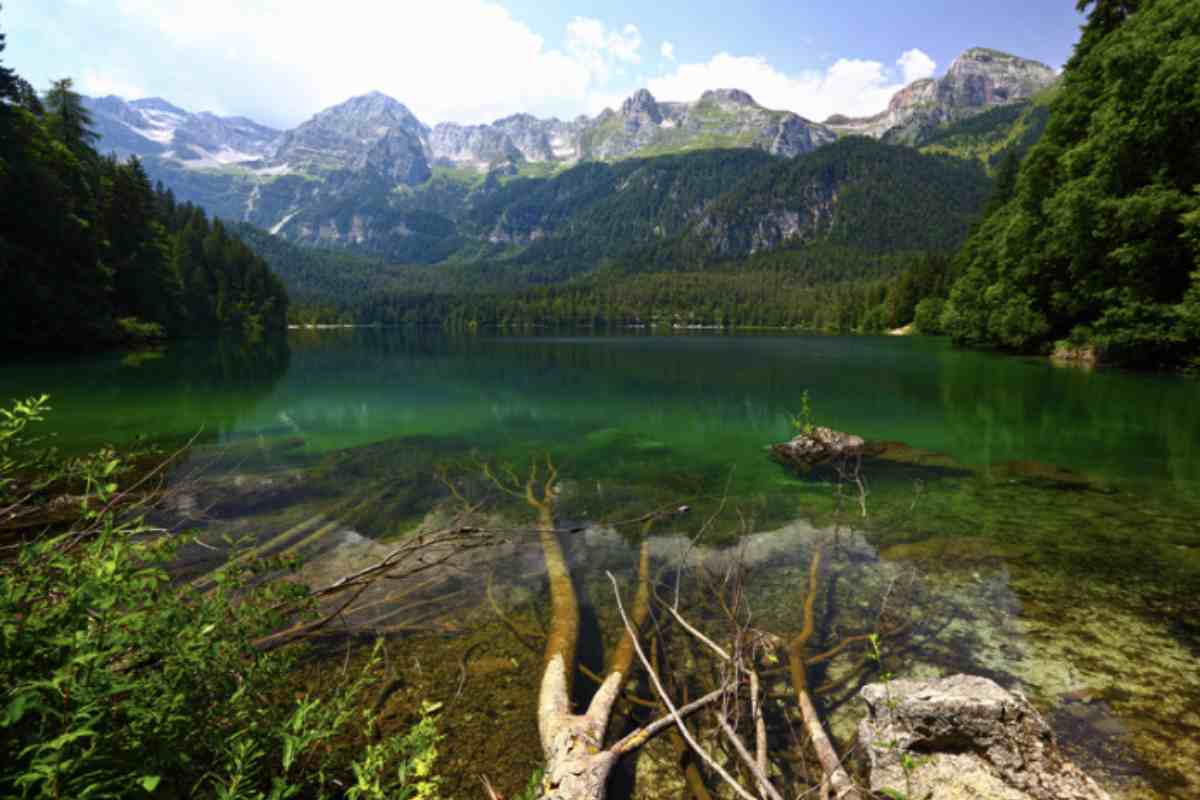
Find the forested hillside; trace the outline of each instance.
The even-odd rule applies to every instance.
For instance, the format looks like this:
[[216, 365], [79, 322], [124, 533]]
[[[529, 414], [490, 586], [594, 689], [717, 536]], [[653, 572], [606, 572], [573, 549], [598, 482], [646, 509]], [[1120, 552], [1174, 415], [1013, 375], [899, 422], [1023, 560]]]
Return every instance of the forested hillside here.
[[1049, 119], [1049, 105], [1056, 92], [1052, 89], [1035, 96], [1032, 100], [1000, 106], [949, 126], [930, 136], [918, 149], [929, 154], [942, 154], [980, 161], [992, 174], [996, 174], [1008, 160], [1018, 162], [1041, 137]]
[[1200, 137], [1200, 5], [1192, 0], [1081, 0], [1080, 9], [1090, 9], [1089, 20], [1053, 101], [1044, 137], [1027, 154], [1013, 180], [1000, 180], [1001, 197], [959, 255], [957, 277], [940, 320], [943, 327], [959, 342], [1025, 351], [1048, 350], [1054, 343], [1110, 361], [1144, 367], [1176, 366], [1196, 358], [1200, 350]]
[[988, 198], [992, 184], [981, 164], [852, 137], [796, 159], [775, 158], [755, 150], [718, 150], [618, 162], [583, 164], [551, 177], [488, 181], [474, 188], [458, 226], [466, 243], [442, 264], [405, 266], [348, 251], [302, 249], [246, 225], [238, 231], [283, 276], [296, 303], [293, 320], [478, 324], [590, 324], [652, 322], [674, 324], [797, 326], [845, 330], [902, 324], [913, 317], [912, 286], [942, 287], [940, 282], [910, 277], [889, 288], [896, 275], [925, 274], [930, 258], [940, 265], [961, 244]]
[[0, 67], [0, 315], [5, 320], [0, 347], [83, 349], [137, 340], [210, 334], [222, 331], [275, 331], [285, 326], [287, 293], [263, 260], [227, 232], [225, 226], [189, 204], [176, 204], [171, 193], [153, 188], [138, 160], [121, 163], [96, 153], [89, 114], [68, 80], [58, 81], [43, 98], [11, 69]]
[[[980, 165], [942, 156], [926, 156], [906, 147], [891, 146], [864, 137], [850, 137], [801, 158], [780, 162], [758, 171], [714, 199], [678, 241], [643, 248], [644, 261], [660, 267], [688, 268], [820, 244], [871, 255], [911, 252], [951, 252], [959, 246], [989, 195], [991, 184]], [[773, 256], [767, 260], [782, 266], [788, 259]]]

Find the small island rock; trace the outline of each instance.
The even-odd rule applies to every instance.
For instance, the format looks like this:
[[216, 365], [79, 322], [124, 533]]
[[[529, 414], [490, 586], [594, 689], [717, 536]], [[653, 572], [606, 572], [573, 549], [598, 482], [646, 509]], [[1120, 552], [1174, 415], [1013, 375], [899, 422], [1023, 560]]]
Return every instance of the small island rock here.
[[781, 461], [807, 467], [840, 457], [864, 455], [867, 450], [867, 442], [861, 437], [825, 427], [815, 427], [810, 430], [799, 434], [787, 442], [776, 444], [771, 447], [772, 454]]

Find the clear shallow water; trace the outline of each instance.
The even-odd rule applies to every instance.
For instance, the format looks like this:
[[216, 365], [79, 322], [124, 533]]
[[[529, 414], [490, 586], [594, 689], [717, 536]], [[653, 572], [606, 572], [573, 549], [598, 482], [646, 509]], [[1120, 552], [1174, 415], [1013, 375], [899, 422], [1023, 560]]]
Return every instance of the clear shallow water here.
[[[434, 471], [478, 472], [480, 462], [510, 462], [524, 470], [532, 454], [550, 454], [565, 478], [561, 514], [584, 523], [628, 518], [665, 504], [687, 502], [698, 511], [673, 527], [690, 534], [709, 511], [724, 509], [715, 539], [731, 540], [741, 519], [755, 532], [795, 531], [782, 555], [755, 569], [757, 600], [765, 617], [785, 628], [794, 611], [812, 531], [827, 529], [831, 516], [829, 475], [795, 475], [768, 460], [763, 447], [791, 436], [788, 419], [807, 390], [818, 422], [875, 439], [905, 443], [866, 465], [871, 516], [855, 533], [874, 572], [857, 580], [869, 594], [896, 568], [916, 574], [944, 617], [936, 633], [897, 650], [893, 671], [905, 676], [967, 669], [1025, 690], [1051, 719], [1070, 751], [1122, 797], [1200, 797], [1200, 386], [1192, 379], [1058, 368], [1043, 362], [956, 351], [940, 340], [893, 338], [686, 336], [453, 337], [397, 331], [359, 330], [293, 335], [286, 346], [248, 349], [232, 344], [193, 343], [152, 358], [109, 356], [7, 365], [0, 370], [0, 397], [51, 393], [58, 444], [66, 451], [149, 438], [175, 441], [203, 431], [190, 464], [212, 464], [216, 454], [233, 454], [214, 470], [224, 475], [300, 475], [297, 491], [233, 495], [220, 514], [232, 525], [284, 528], [320, 510], [371, 540], [401, 535], [446, 497]], [[604, 564], [631, 558], [621, 540], [597, 535], [570, 545], [583, 583], [599, 576]], [[841, 730], [862, 711], [846, 703]]]

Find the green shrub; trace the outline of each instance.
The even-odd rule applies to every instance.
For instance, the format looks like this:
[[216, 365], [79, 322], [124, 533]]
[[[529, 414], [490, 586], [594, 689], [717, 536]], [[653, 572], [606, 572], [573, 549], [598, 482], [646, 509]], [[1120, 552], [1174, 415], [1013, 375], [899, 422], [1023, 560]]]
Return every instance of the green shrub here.
[[[295, 583], [260, 578], [290, 565], [270, 561], [218, 572], [215, 589], [205, 592], [173, 581], [167, 569], [188, 538], [164, 534], [123, 507], [121, 460], [107, 452], [61, 467], [84, 489], [77, 521], [65, 530], [23, 544], [12, 559], [0, 567], [0, 796], [21, 798], [202, 797], [277, 800], [294, 797], [427, 798], [436, 796], [434, 711], [426, 707], [416, 728], [349, 753], [340, 743], [376, 739], [377, 722], [364, 698], [378, 678], [380, 645], [360, 672], [317, 693], [297, 693], [293, 671], [298, 655], [294, 647], [268, 651], [257, 642], [312, 609], [305, 588]], [[0, 416], [0, 494], [9, 475], [28, 466], [20, 457], [27, 427], [47, 410], [45, 398], [16, 404]]]
[[148, 322], [135, 317], [124, 317], [116, 320], [116, 325], [120, 338], [125, 341], [137, 343], [138, 342], [159, 341], [167, 338], [166, 332], [162, 325], [152, 322]]
[[936, 335], [943, 333], [943, 329], [941, 320], [945, 307], [945, 301], [939, 297], [929, 297], [922, 300], [917, 304], [914, 316], [914, 323], [917, 331], [923, 334]]

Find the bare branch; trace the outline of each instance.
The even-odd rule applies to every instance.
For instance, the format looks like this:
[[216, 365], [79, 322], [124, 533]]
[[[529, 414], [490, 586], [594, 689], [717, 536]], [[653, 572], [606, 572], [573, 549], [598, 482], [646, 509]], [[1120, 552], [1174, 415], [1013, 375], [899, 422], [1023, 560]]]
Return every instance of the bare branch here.
[[[684, 723], [679, 711], [671, 700], [659, 677], [653, 670], [634, 632], [633, 643], [637, 656], [646, 670], [657, 693], [670, 712], [671, 717], [682, 735], [696, 754], [704, 760], [738, 795], [746, 800], [758, 800], [755, 796], [743, 788], [697, 741]], [[622, 602], [618, 584], [611, 572], [606, 572], [608, 577], [612, 583], [619, 613], [628, 630], [633, 631]]]

